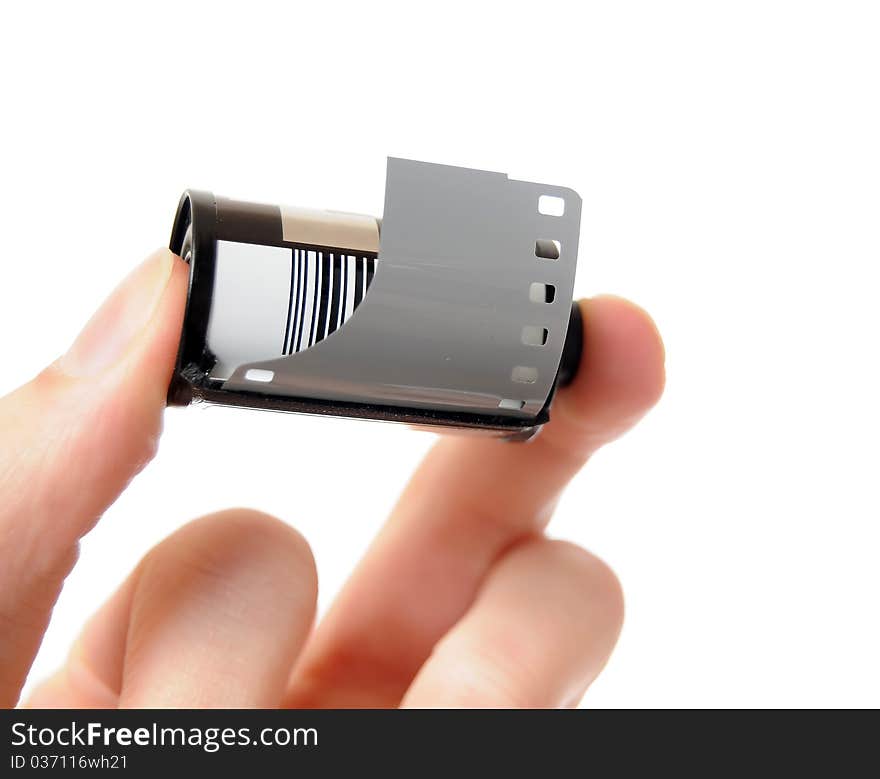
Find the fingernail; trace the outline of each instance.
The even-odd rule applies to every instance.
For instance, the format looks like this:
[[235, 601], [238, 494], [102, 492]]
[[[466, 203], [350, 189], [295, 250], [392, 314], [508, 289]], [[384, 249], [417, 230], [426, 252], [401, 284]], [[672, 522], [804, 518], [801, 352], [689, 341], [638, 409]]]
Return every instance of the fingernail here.
[[67, 352], [58, 362], [58, 367], [69, 375], [77, 377], [95, 376], [105, 371], [122, 359], [129, 347], [151, 319], [157, 307], [171, 275], [173, 258], [169, 252], [161, 251], [151, 256], [140, 265], [120, 284], [92, 317]]

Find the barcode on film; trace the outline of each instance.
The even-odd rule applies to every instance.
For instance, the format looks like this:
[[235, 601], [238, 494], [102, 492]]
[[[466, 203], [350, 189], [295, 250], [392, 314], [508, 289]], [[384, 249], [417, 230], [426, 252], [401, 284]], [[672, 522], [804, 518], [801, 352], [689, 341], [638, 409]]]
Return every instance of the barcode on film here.
[[364, 297], [375, 272], [375, 257], [305, 249], [292, 249], [289, 302], [282, 354], [288, 355], [307, 349], [325, 338], [341, 326], [352, 314]]

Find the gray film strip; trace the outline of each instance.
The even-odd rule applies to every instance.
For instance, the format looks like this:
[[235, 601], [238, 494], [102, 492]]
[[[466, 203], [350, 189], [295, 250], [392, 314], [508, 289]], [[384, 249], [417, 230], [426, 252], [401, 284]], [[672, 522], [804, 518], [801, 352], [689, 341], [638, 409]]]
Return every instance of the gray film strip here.
[[[376, 274], [365, 299], [344, 329], [303, 351], [284, 357], [254, 358], [238, 366], [224, 384], [225, 389], [253, 391], [255, 370], [271, 394], [517, 416], [535, 416], [545, 404], [554, 385], [569, 320], [577, 255], [581, 206], [580, 197], [570, 189], [513, 180], [501, 174], [391, 158], [388, 162], [385, 205]], [[544, 200], [552, 201], [553, 208], [542, 209]]]

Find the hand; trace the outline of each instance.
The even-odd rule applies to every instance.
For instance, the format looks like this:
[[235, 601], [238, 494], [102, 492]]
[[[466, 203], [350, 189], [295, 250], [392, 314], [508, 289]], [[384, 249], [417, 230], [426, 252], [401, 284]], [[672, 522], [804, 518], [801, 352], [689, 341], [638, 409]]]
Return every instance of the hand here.
[[[87, 624], [63, 668], [34, 691], [29, 705], [44, 707], [508, 706], [543, 707], [574, 705], [607, 661], [621, 626], [623, 606], [619, 583], [606, 565], [583, 549], [544, 538], [543, 531], [562, 489], [595, 450], [631, 427], [659, 398], [664, 383], [663, 348], [653, 323], [641, 310], [623, 300], [605, 297], [582, 302], [585, 324], [584, 361], [577, 379], [554, 400], [551, 423], [527, 445], [452, 436], [437, 443], [409, 484], [392, 515], [322, 623], [311, 633], [317, 588], [314, 562], [306, 541], [287, 524], [253, 511], [237, 509], [194, 520], [148, 553], [127, 580]], [[186, 266], [166, 251], [143, 263], [112, 295], [63, 357], [0, 404], [0, 706], [15, 706], [63, 582], [76, 560], [78, 542], [155, 452], [180, 330], [187, 282]]]

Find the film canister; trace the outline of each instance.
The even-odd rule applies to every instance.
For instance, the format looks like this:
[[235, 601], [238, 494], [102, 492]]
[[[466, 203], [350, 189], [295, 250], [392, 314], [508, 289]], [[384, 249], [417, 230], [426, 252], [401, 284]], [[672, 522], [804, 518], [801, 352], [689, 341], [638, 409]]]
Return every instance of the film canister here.
[[581, 198], [570, 189], [513, 180], [502, 174], [392, 158], [388, 159], [383, 219], [346, 213], [271, 206], [220, 198], [206, 192], [186, 191], [179, 204], [169, 247], [190, 265], [189, 291], [178, 357], [168, 397], [172, 406], [199, 402], [342, 417], [392, 421], [433, 428], [480, 431], [515, 440], [529, 439], [549, 418], [549, 408], [557, 386], [571, 380], [581, 358], [582, 326], [578, 307], [572, 303], [580, 223]]

